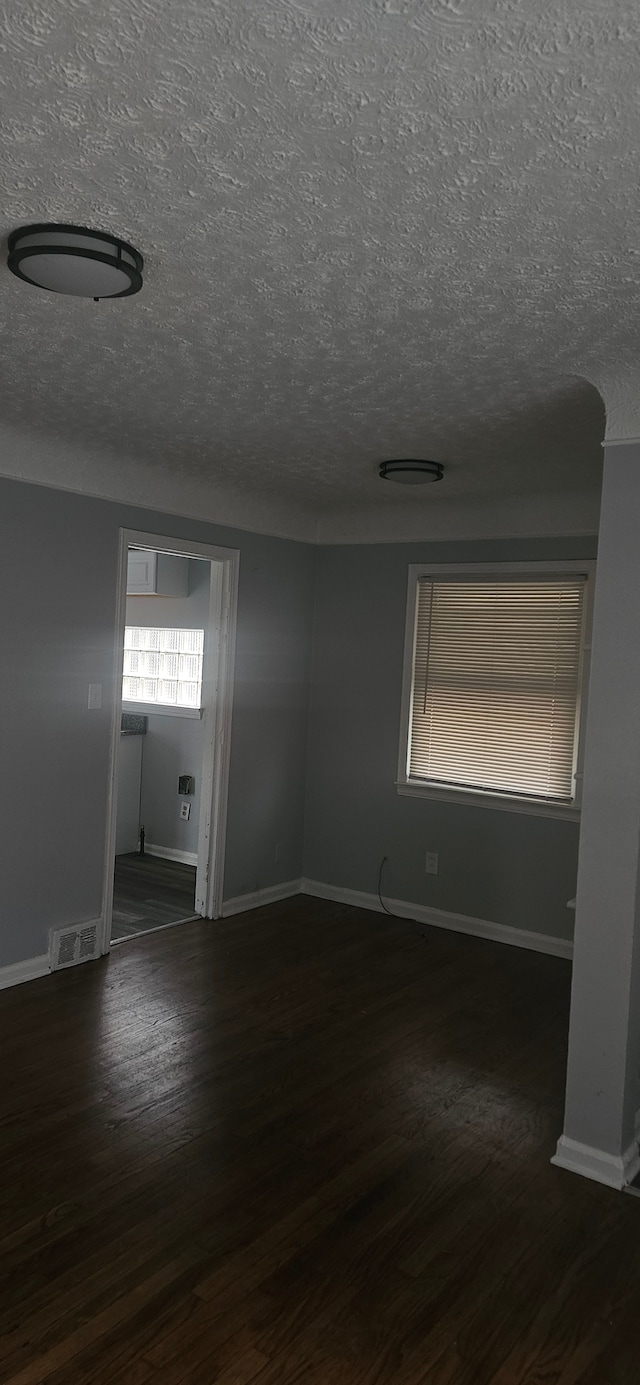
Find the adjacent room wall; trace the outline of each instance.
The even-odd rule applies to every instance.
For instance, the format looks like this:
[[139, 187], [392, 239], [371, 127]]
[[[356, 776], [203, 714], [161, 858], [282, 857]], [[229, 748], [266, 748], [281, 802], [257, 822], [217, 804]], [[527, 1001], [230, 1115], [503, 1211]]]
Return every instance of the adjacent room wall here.
[[[396, 790], [408, 567], [409, 563], [511, 561], [594, 558], [596, 539], [327, 547], [318, 554], [308, 765], [304, 874], [308, 879], [376, 895], [380, 860], [389, 857], [382, 876], [385, 896], [486, 921], [564, 938], [571, 938], [573, 915], [565, 905], [575, 895], [579, 825], [574, 822], [399, 796]], [[424, 874], [426, 849], [439, 853], [439, 875]]]
[[[147, 735], [143, 737], [141, 799], [141, 822], [144, 826], [147, 846], [197, 854], [202, 764], [202, 721], [149, 714]], [[178, 777], [182, 774], [191, 774], [194, 780], [195, 792], [187, 800], [192, 806], [188, 822], [179, 817], [179, 807], [184, 797], [178, 793]]]
[[[168, 711], [147, 716], [147, 733], [142, 739], [142, 761], [140, 806], [147, 844], [197, 855], [203, 745], [203, 720], [173, 715]], [[203, 560], [190, 560], [189, 565], [189, 588], [187, 597], [129, 596], [126, 605], [126, 625], [208, 630], [211, 564]], [[189, 773], [195, 780], [195, 792], [189, 799], [191, 810], [189, 821], [182, 820], [179, 815], [178, 777]]]
[[143, 742], [146, 736], [140, 734], [127, 734], [121, 733], [118, 751], [118, 776], [116, 832], [116, 856], [136, 852], [139, 845], [142, 757]]
[[[225, 898], [301, 875], [314, 549], [300, 544], [4, 479], [0, 483], [0, 557], [2, 580], [0, 711], [3, 729], [3, 791], [0, 815], [2, 870], [0, 968], [47, 952], [49, 928], [98, 917], [101, 909], [110, 732], [112, 714], [119, 527], [238, 548], [241, 552], [234, 717], [232, 729]], [[102, 710], [87, 711], [88, 683], [103, 684]]]

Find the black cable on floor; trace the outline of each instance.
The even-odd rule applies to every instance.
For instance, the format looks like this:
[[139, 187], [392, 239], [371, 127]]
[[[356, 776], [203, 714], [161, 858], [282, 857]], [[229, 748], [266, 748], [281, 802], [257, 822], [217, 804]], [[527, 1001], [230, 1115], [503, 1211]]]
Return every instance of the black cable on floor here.
[[384, 902], [381, 891], [383, 870], [389, 858], [385, 855], [381, 860], [378, 875], [378, 881], [377, 890], [379, 902], [383, 911], [391, 917], [395, 918], [404, 923], [412, 924], [418, 929], [419, 935], [424, 942], [429, 941], [428, 935], [424, 931], [424, 927], [419, 920], [398, 914], [388, 908]]
[[393, 917], [399, 918], [399, 916], [389, 909], [386, 906], [382, 897], [381, 889], [383, 869], [389, 858], [385, 855], [382, 859], [379, 867], [377, 891], [380, 904], [384, 912]]

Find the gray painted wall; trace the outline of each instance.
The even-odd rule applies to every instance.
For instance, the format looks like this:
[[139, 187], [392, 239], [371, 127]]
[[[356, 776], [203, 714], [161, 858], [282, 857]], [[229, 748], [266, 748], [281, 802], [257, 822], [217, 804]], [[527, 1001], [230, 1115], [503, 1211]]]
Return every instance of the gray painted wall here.
[[[203, 743], [203, 721], [164, 713], [148, 715], [147, 734], [143, 737], [140, 805], [147, 843], [197, 854]], [[207, 631], [211, 564], [205, 561], [191, 560], [189, 564], [189, 591], [186, 597], [128, 597], [126, 605], [126, 624], [131, 625], [192, 629], [198, 628]], [[195, 794], [190, 797], [191, 813], [189, 821], [180, 820], [177, 782], [179, 774], [191, 774], [195, 781]], [[121, 748], [127, 738], [122, 737]]]
[[[308, 878], [375, 894], [381, 858], [389, 856], [383, 879], [383, 895], [524, 929], [569, 938], [573, 917], [565, 902], [576, 894], [578, 823], [400, 796], [396, 787], [408, 564], [414, 562], [470, 562], [595, 557], [596, 540], [564, 540], [327, 547], [318, 554], [308, 765], [304, 873]], [[427, 848], [439, 852], [439, 876], [425, 875], [424, 860]]]
[[[143, 739], [141, 787], [141, 820], [144, 826], [146, 843], [197, 854], [202, 765], [202, 722], [198, 720], [149, 715], [147, 735]], [[178, 777], [182, 774], [191, 774], [195, 782], [195, 793], [187, 798], [192, 807], [188, 822], [179, 818], [179, 807], [184, 798], [178, 792]]]
[[[0, 967], [44, 953], [50, 928], [99, 916], [101, 904], [115, 634], [119, 526], [241, 549], [235, 706], [232, 735], [225, 896], [233, 896], [301, 874], [311, 617], [315, 552], [304, 545], [9, 480], [0, 480], [0, 558], [1, 570], [0, 710], [3, 740], [0, 821], [2, 888], [0, 904]], [[100, 712], [87, 712], [88, 683], [103, 683], [103, 706]], [[281, 863], [275, 864], [275, 845], [283, 843]]]
[[[239, 610], [225, 886], [227, 898], [302, 875], [359, 890], [375, 892], [380, 858], [390, 857], [383, 888], [388, 895], [543, 933], [570, 937], [572, 918], [564, 905], [575, 892], [578, 828], [574, 823], [399, 797], [395, 791], [401, 687], [407, 564], [420, 561], [475, 561], [594, 557], [596, 540], [336, 547], [321, 549], [5, 479], [0, 482], [0, 560], [2, 575], [0, 701], [3, 731], [3, 794], [0, 810], [2, 893], [0, 903], [0, 967], [45, 952], [49, 928], [98, 916], [101, 905], [113, 667], [118, 530], [120, 526], [241, 549]], [[103, 710], [87, 712], [88, 682], [103, 683]], [[316, 568], [313, 708], [309, 719], [310, 651]], [[440, 852], [440, 876], [423, 874], [426, 847]]]
[[118, 779], [116, 833], [116, 855], [137, 852], [139, 841], [142, 751], [144, 736], [122, 734], [120, 738], [118, 753]]

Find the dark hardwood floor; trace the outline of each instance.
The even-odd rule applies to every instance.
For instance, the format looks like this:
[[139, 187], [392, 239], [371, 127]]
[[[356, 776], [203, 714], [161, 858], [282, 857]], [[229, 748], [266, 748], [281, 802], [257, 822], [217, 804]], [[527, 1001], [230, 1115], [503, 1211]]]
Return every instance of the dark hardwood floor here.
[[548, 1165], [561, 1125], [570, 966], [565, 961], [300, 897], [218, 923], [199, 922], [134, 940], [104, 959], [4, 992], [0, 998], [0, 1050], [3, 1074], [0, 1380], [23, 1385], [434, 1385], [637, 1385], [640, 1380], [640, 1203]]
[[133, 853], [118, 856], [115, 860], [112, 941], [120, 941], [161, 926], [194, 916], [195, 881], [196, 867], [153, 856]]

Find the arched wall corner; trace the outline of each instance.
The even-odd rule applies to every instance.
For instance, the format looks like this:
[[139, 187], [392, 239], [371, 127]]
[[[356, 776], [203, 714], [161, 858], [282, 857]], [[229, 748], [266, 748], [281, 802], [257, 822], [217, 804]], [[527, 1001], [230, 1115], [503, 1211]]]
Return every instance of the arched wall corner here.
[[604, 446], [640, 442], [640, 360], [621, 363], [614, 367], [591, 367], [580, 376], [597, 389], [603, 402], [606, 416], [606, 424], [603, 442]]

